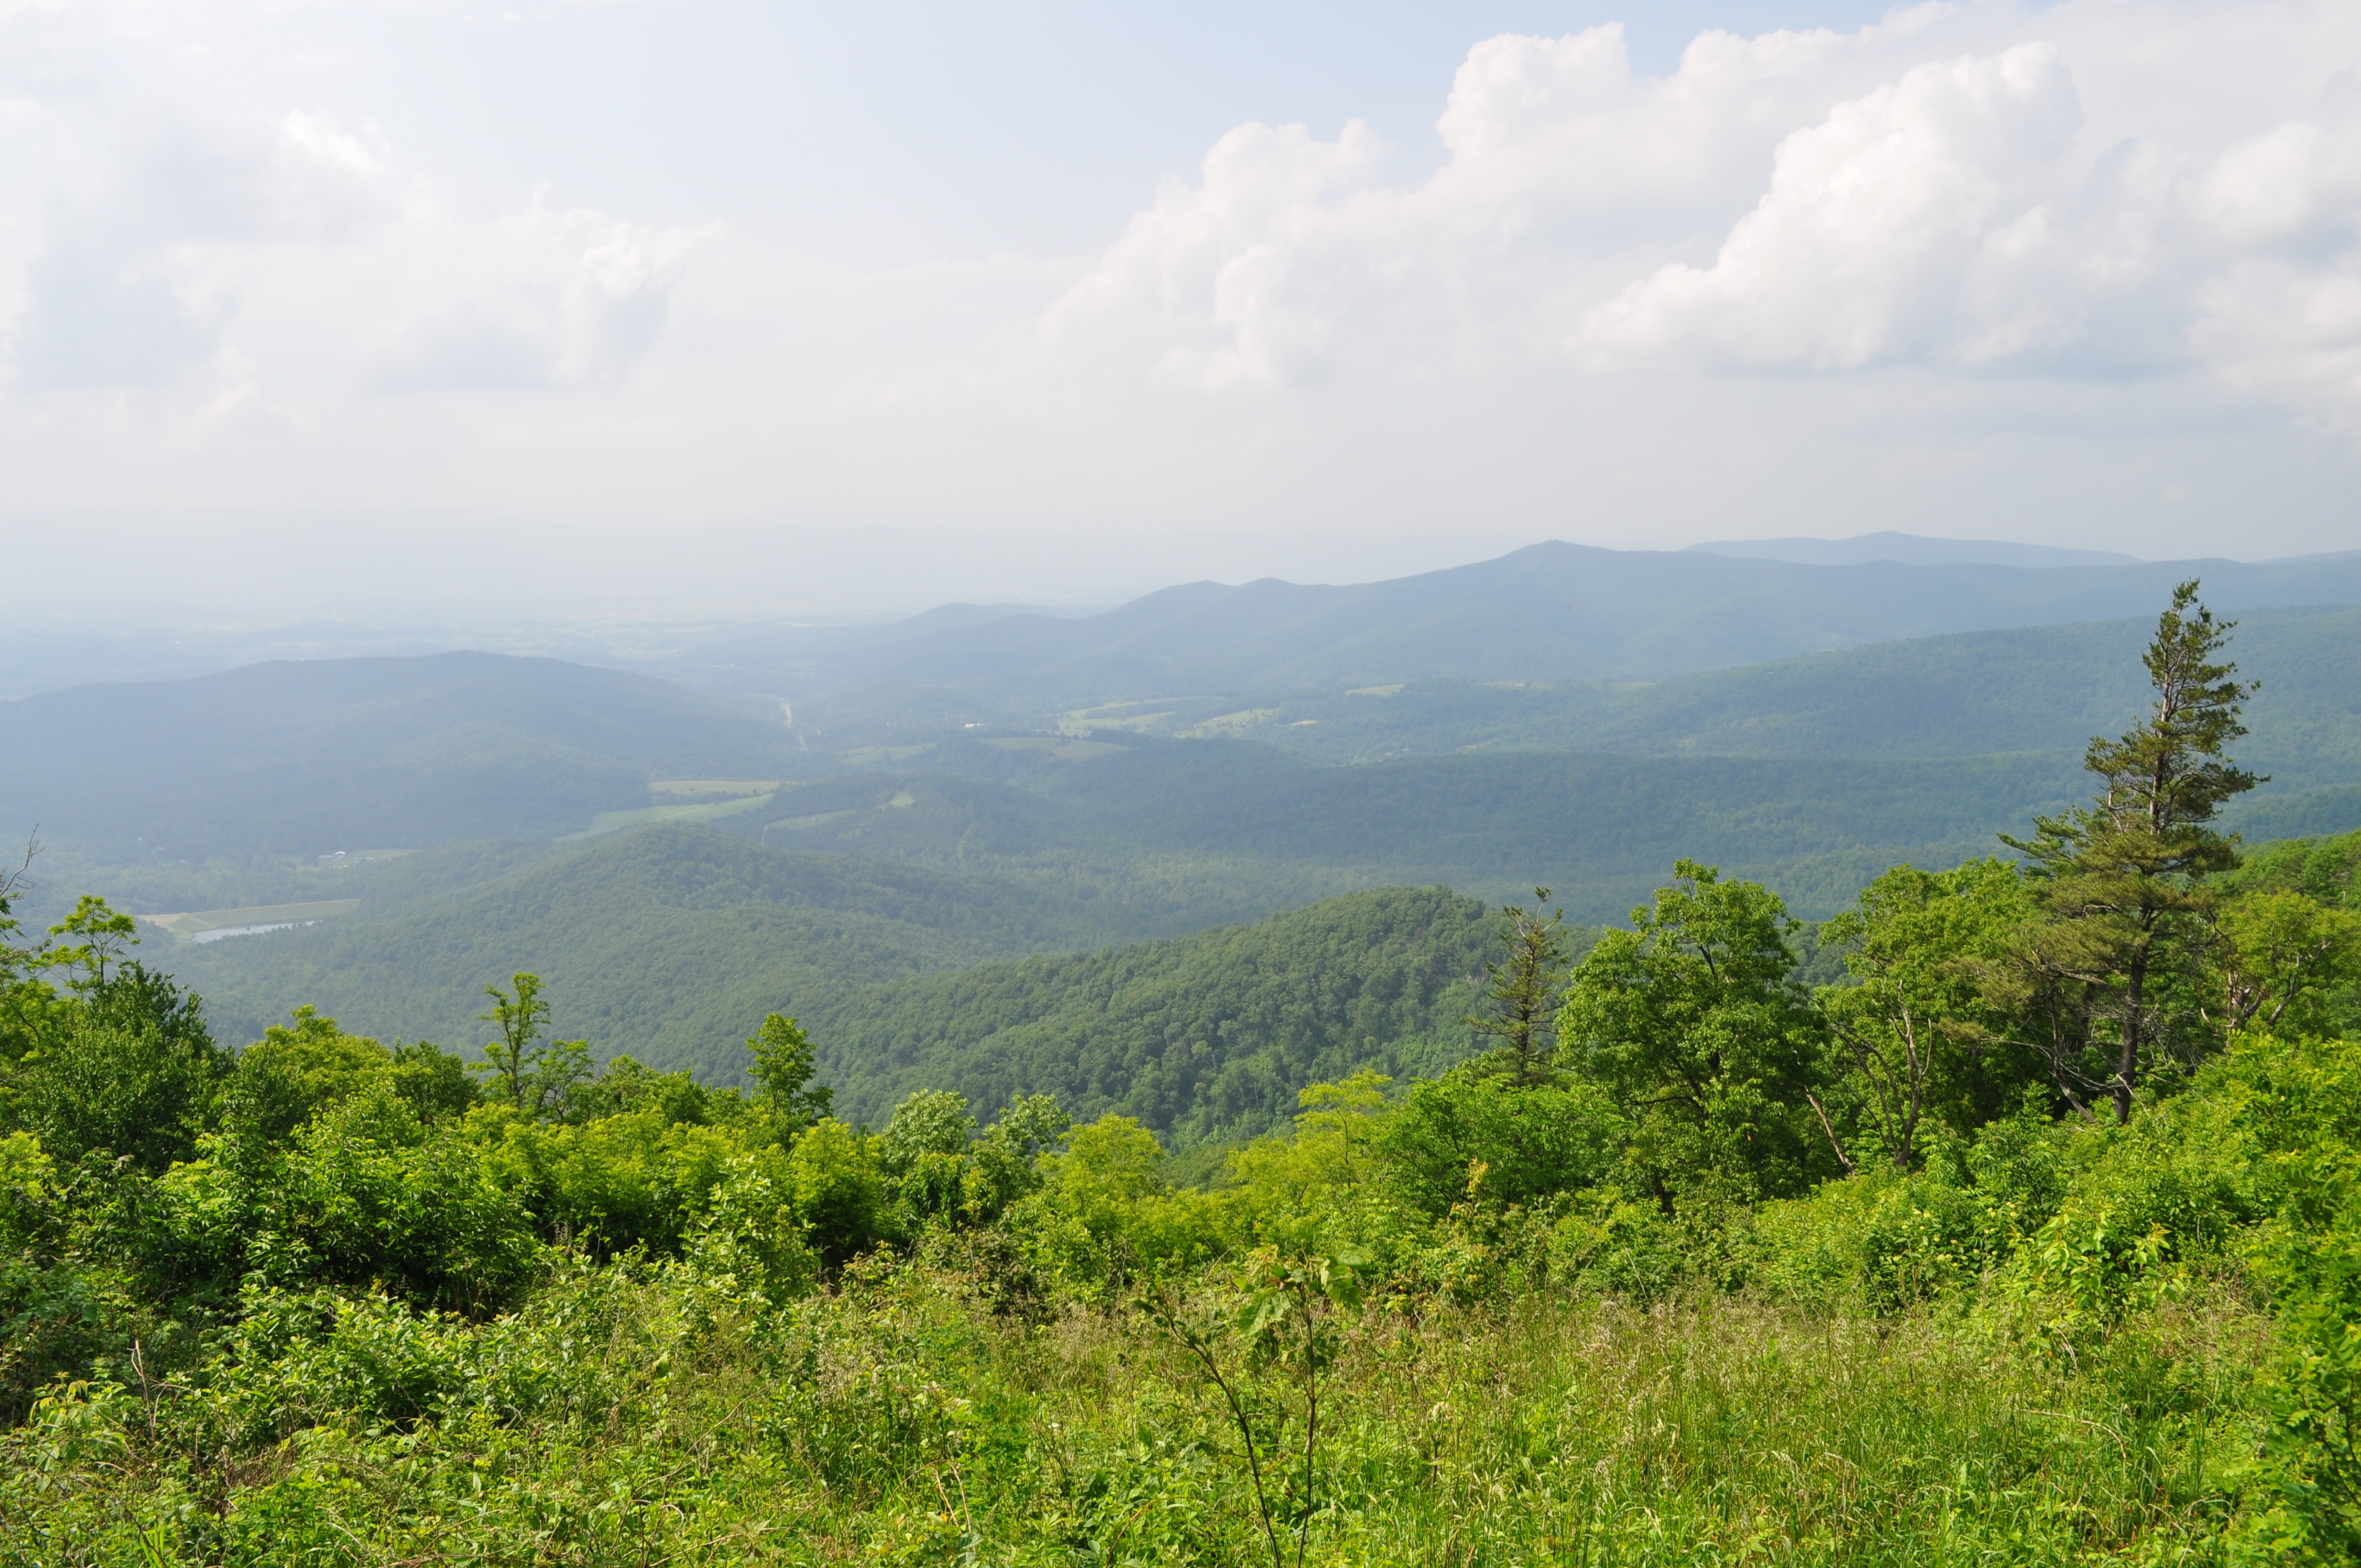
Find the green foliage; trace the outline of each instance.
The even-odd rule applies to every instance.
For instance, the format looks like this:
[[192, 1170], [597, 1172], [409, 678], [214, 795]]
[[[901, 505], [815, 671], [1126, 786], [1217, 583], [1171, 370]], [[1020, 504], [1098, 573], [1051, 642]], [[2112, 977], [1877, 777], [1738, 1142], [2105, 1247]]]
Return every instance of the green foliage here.
[[1088, 1119], [1109, 1112], [1132, 1117], [1183, 1144], [1232, 1137], [1285, 1124], [1301, 1088], [1369, 1066], [1395, 1075], [1438, 1070], [1467, 1053], [1473, 1036], [1456, 1019], [1469, 1010], [1488, 938], [1482, 905], [1439, 890], [1385, 889], [1332, 900], [1249, 927], [1092, 954], [993, 966], [855, 995], [829, 1025], [845, 1044], [822, 1049], [821, 1059], [852, 1113], [874, 1115], [927, 1084], [958, 1090], [976, 1105], [999, 1105], [1026, 1093], [1049, 1093]]
[[[485, 1562], [1360, 1562], [2338, 1563], [2361, 1549], [2361, 1043], [2332, 1036], [2351, 969], [2349, 855], [2279, 850], [2203, 889], [2229, 684], [2203, 625], [2167, 618], [2158, 680], [2196, 696], [2099, 761], [2159, 826], [2072, 818], [2048, 864], [1888, 871], [1810, 944], [1777, 895], [1696, 861], [1579, 959], [1547, 1036], [1556, 923], [1521, 911], [1478, 1031], [1465, 1031], [1486, 948], [1482, 907], [1440, 892], [1366, 894], [1246, 931], [1002, 971], [911, 1004], [906, 1036], [845, 1035], [748, 1007], [753, 1096], [546, 1037], [557, 1000], [532, 970], [492, 991], [491, 1095], [435, 1047], [384, 1047], [305, 1006], [234, 1060], [214, 1047], [195, 999], [105, 945], [126, 932], [95, 902], [47, 948], [5, 948], [9, 1039], [0, 1106], [0, 1560], [46, 1563]], [[2157, 925], [2181, 945], [2157, 972], [2220, 1044], [2181, 1074], [2145, 1073], [2120, 1121], [2067, 1115], [2031, 1041], [2060, 1015], [2012, 963], [2061, 917], [2056, 900], [2106, 834], [2189, 830]], [[880, 1132], [840, 1120], [817, 1079], [859, 1052], [897, 1092]], [[1227, 1134], [1226, 1157], [1175, 1162], [1159, 1133]], [[1158, 1082], [1163, 1124], [1125, 1109], [1123, 1075]], [[987, 1095], [929, 1073], [981, 1051]]]
[[746, 1042], [754, 1062], [750, 1071], [781, 1135], [790, 1138], [803, 1128], [827, 1116], [832, 1109], [833, 1090], [815, 1082], [816, 1060], [811, 1040], [796, 1020], [774, 1013], [766, 1015], [755, 1036]]
[[159, 1212], [148, 1244], [185, 1268], [194, 1262], [214, 1278], [237, 1279], [250, 1274], [284, 1289], [316, 1284], [388, 1288], [418, 1303], [479, 1313], [511, 1303], [530, 1279], [538, 1254], [530, 1214], [517, 1196], [496, 1186], [477, 1149], [455, 1129], [424, 1126], [404, 1100], [382, 1087], [330, 1105], [283, 1146], [257, 1147], [226, 1135], [209, 1139], [202, 1157], [168, 1172], [155, 1191]]
[[2223, 805], [2262, 781], [2230, 762], [2224, 749], [2246, 732], [2239, 718], [2249, 688], [2221, 656], [2235, 623], [2216, 623], [2191, 580], [2179, 585], [2144, 657], [2157, 697], [2151, 718], [2116, 740], [2092, 740], [2084, 764], [2104, 784], [2095, 803], [2060, 816], [2038, 817], [2031, 839], [2003, 839], [2025, 854], [2047, 919], [2026, 931], [2016, 954], [2011, 1000], [2037, 1006], [2048, 1016], [2050, 1065], [2061, 1091], [2076, 1102], [2101, 1091], [2112, 1098], [2119, 1123], [2128, 1120], [2137, 1084], [2158, 1061], [2191, 1061], [2205, 1043], [2184, 996], [2215, 904], [2204, 879], [2237, 865], [2236, 849], [2213, 825]]
[[1677, 882], [1632, 915], [1632, 929], [1606, 933], [1575, 970], [1559, 1023], [1561, 1061], [1605, 1091], [1633, 1127], [1626, 1157], [1631, 1183], [1670, 1207], [1677, 1195], [1703, 1202], [1798, 1193], [1832, 1163], [1828, 1146], [1807, 1107], [1817, 1070], [1817, 1024], [1794, 972], [1793, 923], [1778, 897], [1755, 883], [1722, 881], [1717, 870], [1685, 860], [1676, 866]]
[[1532, 1205], [1558, 1193], [1591, 1186], [1615, 1173], [1632, 1125], [1599, 1082], [1570, 1074], [1536, 1085], [1463, 1067], [1440, 1080], [1415, 1085], [1378, 1136], [1388, 1182], [1416, 1211], [1442, 1219], [1457, 1204]]
[[789, 1151], [785, 1177], [788, 1197], [815, 1249], [830, 1265], [840, 1265], [874, 1246], [885, 1237], [889, 1223], [886, 1182], [873, 1138], [864, 1138], [835, 1119], [826, 1119], [805, 1130]]
[[2299, 892], [2266, 890], [2249, 893], [2221, 912], [2213, 932], [2214, 968], [2219, 979], [2219, 1017], [2224, 1026], [2307, 1036], [2334, 1032], [2352, 1020], [2356, 983], [2361, 983], [2361, 911], [2334, 907]]
[[[46, 946], [38, 961], [44, 967], [64, 968], [74, 976], [69, 983], [77, 992], [104, 990], [108, 981], [107, 964], [120, 961], [122, 953], [139, 940], [132, 916], [112, 910], [103, 897], [85, 894], [64, 921], [49, 928], [52, 942]], [[55, 938], [80, 938], [79, 942], [60, 943]]]
[[424, 1040], [396, 1045], [392, 1052], [392, 1083], [395, 1092], [410, 1102], [422, 1120], [430, 1122], [461, 1114], [478, 1101], [478, 1086], [462, 1058]]
[[1918, 1163], [1922, 1122], [1932, 1120], [1960, 1138], [2002, 1114], [2040, 1066], [2006, 1038], [2011, 1022], [1989, 1003], [1983, 980], [2033, 910], [2027, 889], [2015, 866], [1984, 859], [1939, 873], [1905, 866], [1888, 871], [1863, 891], [1855, 905], [1821, 927], [1822, 944], [1842, 955], [1850, 984], [1817, 988], [1814, 1001], [1838, 1047], [1834, 1055], [1850, 1069], [1839, 1111], [1894, 1167], [1907, 1171]]
[[1570, 960], [1562, 909], [1543, 913], [1548, 907], [1549, 889], [1535, 887], [1533, 910], [1511, 905], [1502, 909], [1504, 959], [1486, 964], [1485, 1007], [1464, 1022], [1479, 1036], [1497, 1040], [1502, 1069], [1531, 1083], [1546, 1077], [1556, 1048], [1555, 1020], [1565, 968]]
[[512, 977], [513, 993], [488, 984], [484, 992], [493, 998], [493, 1009], [478, 1019], [494, 1024], [500, 1037], [484, 1047], [486, 1061], [478, 1066], [513, 1109], [529, 1117], [564, 1117], [575, 1092], [592, 1076], [587, 1040], [543, 1042], [550, 1004], [542, 997], [543, 982], [540, 976], [522, 971]]
[[55, 1012], [39, 1037], [9, 1070], [6, 1086], [14, 1121], [38, 1135], [51, 1157], [69, 1162], [93, 1156], [117, 1157], [153, 1176], [189, 1154], [216, 1111], [216, 1101], [231, 1070], [231, 1058], [211, 1040], [191, 999], [130, 963], [102, 985], [93, 982], [78, 1006]]
[[376, 1041], [343, 1034], [335, 1023], [307, 1004], [295, 1010], [291, 1025], [270, 1026], [260, 1040], [240, 1053], [230, 1091], [231, 1116], [251, 1138], [269, 1143], [280, 1142], [325, 1106], [374, 1088], [391, 1086], [395, 1080], [395, 1057]]

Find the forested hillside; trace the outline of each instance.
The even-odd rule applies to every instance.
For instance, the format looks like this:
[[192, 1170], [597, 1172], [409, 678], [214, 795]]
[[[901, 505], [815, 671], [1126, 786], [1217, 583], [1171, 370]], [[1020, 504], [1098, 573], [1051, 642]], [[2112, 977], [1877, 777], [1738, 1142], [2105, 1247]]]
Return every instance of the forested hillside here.
[[340, 848], [422, 848], [457, 839], [555, 835], [580, 829], [597, 812], [645, 805], [650, 776], [743, 776], [796, 751], [775, 706], [724, 701], [667, 681], [544, 660], [456, 652], [428, 657], [271, 663], [194, 680], [83, 687], [0, 703], [0, 819], [32, 826], [88, 852], [137, 861], [325, 853]]
[[[1422, 666], [1372, 668], [1371, 685], [1217, 691], [1157, 685], [1179, 675], [1068, 669], [1081, 696], [988, 696], [968, 689], [873, 685], [785, 701], [812, 673], [722, 665], [730, 695], [552, 661], [471, 655], [275, 663], [190, 682], [85, 688], [0, 705], [0, 810], [41, 834], [82, 883], [130, 890], [184, 864], [221, 883], [344, 850], [420, 850], [472, 839], [569, 836], [640, 813], [689, 808], [697, 779], [732, 790], [730, 827], [814, 844], [868, 838], [886, 855], [949, 852], [951, 820], [934, 810], [898, 819], [829, 820], [833, 795], [794, 788], [849, 773], [961, 774], [1016, 786], [959, 805], [957, 834], [996, 855], [1087, 849], [1096, 863], [1135, 856], [1144, 830], [1161, 849], [1210, 859], [1230, 851], [1173, 825], [1283, 817], [1268, 792], [1417, 794], [1439, 787], [1466, 804], [1455, 837], [1472, 847], [1526, 784], [1484, 764], [1437, 786], [1429, 775], [1290, 785], [1262, 746], [1323, 763], [1360, 763], [1474, 751], [1801, 761], [1976, 757], [1981, 780], [2021, 767], [2019, 785], [1963, 784], [1997, 812], [1928, 797], [1927, 833], [1885, 822], [1868, 860], [1946, 853], [2057, 797], [2047, 783], [2088, 737], [2136, 711], [2135, 621], [2026, 628], [1907, 641], [1655, 682], [1493, 684], [1419, 678]], [[2333, 831], [2354, 825], [2361, 799], [2361, 718], [2345, 674], [2361, 658], [2361, 609], [2252, 611], [2242, 634], [2276, 674], [2253, 702], [2248, 753], [2273, 782], [2241, 807], [2262, 833]], [[1594, 889], [1593, 851], [1580, 845], [1538, 861], [1508, 841], [1440, 854], [1392, 841], [1327, 847], [1366, 881], [1498, 876], [1486, 894], [1543, 876], [1609, 914], [1640, 891], [1632, 874]], [[1824, 782], [1813, 770], [1634, 772], [1640, 794], [1684, 797], [1683, 817], [1729, 815], [1736, 800], [1691, 798], [1728, 784], [1753, 820], [1810, 820]], [[1088, 803], [1093, 780], [1129, 771], [1143, 797], [1109, 812]], [[1009, 618], [926, 617], [925, 636], [980, 633]], [[1744, 863], [1765, 875], [1801, 851], [1764, 840]], [[1591, 762], [1567, 762], [1579, 792], [1616, 794]], [[1664, 840], [1642, 821], [1640, 878], [1661, 861]], [[1810, 907], [1849, 893], [1839, 874], [1825, 886], [1793, 884]], [[1137, 754], [1155, 737], [1189, 740], [1195, 756]], [[2340, 592], [2334, 561], [2299, 578], [2324, 596]], [[1260, 890], [1239, 888], [1232, 912], [1271, 906]], [[1753, 573], [1779, 563], [1719, 561], [1715, 569]], [[192, 892], [217, 905], [269, 899]]]
[[[1925, 757], [2079, 750], [2092, 734], [2121, 728], [2146, 702], [2136, 655], [2149, 623], [2129, 620], [1915, 639], [1653, 683], [1489, 685], [1458, 682], [1408, 683], [1383, 695], [1329, 692], [1271, 697], [1268, 716], [1229, 729], [1334, 762], [1477, 747], [1669, 755]], [[2247, 663], [2273, 671], [2249, 706], [2245, 754], [2285, 786], [2361, 782], [2361, 708], [2349, 673], [2361, 660], [2361, 609], [2256, 610], [2240, 617], [2239, 645]]]
[[[2017, 827], [2008, 858], [1885, 870], [1814, 928], [1768, 886], [1683, 857], [1622, 927], [1582, 933], [1537, 901], [1489, 912], [1443, 890], [1361, 893], [1235, 931], [927, 978], [922, 964], [1051, 936], [1077, 904], [843, 854], [790, 854], [674, 825], [452, 869], [517, 925], [566, 904], [573, 877], [627, 878], [631, 900], [701, 917], [689, 946], [768, 918], [755, 943], [829, 970], [901, 965], [822, 1018], [739, 1013], [741, 1089], [595, 1054], [560, 1031], [552, 977], [517, 971], [491, 989], [477, 1051], [385, 1044], [307, 1007], [240, 1052], [223, 1048], [198, 998], [136, 959], [131, 920], [89, 898], [42, 936], [0, 894], [0, 1560], [25, 1564], [902, 1562], [1345, 1564], [1374, 1562], [2347, 1563], [2361, 1546], [2361, 835], [2242, 848], [2220, 823], [2257, 780], [2235, 757], [2246, 678], [2184, 590], [2145, 651], [2158, 701], [2086, 755], [2086, 798]], [[626, 928], [598, 936], [592, 969], [678, 986], [677, 950]]]
[[1494, 925], [1481, 904], [1438, 890], [1386, 889], [1342, 896], [1249, 926], [1097, 952], [997, 964], [904, 984], [866, 987], [830, 1010], [819, 1028], [818, 1067], [846, 1116], [881, 1123], [906, 1095], [921, 1088], [954, 1089], [977, 1106], [998, 1106], [1045, 1091], [1086, 1120], [1111, 1112], [1133, 1117], [1180, 1146], [1257, 1134], [1287, 1124], [1302, 1085], [1371, 1069], [1400, 1078], [1433, 1076], [1468, 1054], [1476, 1040], [1462, 1020], [1476, 1010]]
[[559, 1035], [593, 1039], [601, 1057], [626, 1050], [653, 1064], [735, 1077], [747, 1023], [774, 1009], [817, 1014], [856, 986], [1096, 941], [1101, 928], [1087, 900], [897, 861], [773, 851], [692, 826], [653, 825], [577, 846], [534, 851], [506, 871], [446, 895], [434, 883], [427, 856], [392, 862], [387, 886], [364, 876], [346, 884], [364, 899], [360, 914], [308, 928], [152, 955], [204, 995], [229, 1038], [251, 1039], [303, 999], [382, 1036], [471, 1044], [482, 1036], [483, 986], [526, 969], [549, 977]]
[[1444, 884], [1499, 901], [1543, 882], [1579, 923], [1619, 919], [1687, 847], [1791, 890], [1799, 908], [1831, 912], [1887, 862], [1948, 863], [1988, 850], [1994, 830], [2066, 795], [2071, 771], [2060, 759], [1874, 763], [1505, 756], [1426, 759], [1367, 769], [1319, 769], [1261, 748], [1162, 741], [1094, 756], [1048, 792], [939, 775], [822, 782], [781, 798], [817, 809], [774, 824], [756, 813], [710, 825], [654, 824], [573, 845], [505, 852], [439, 851], [299, 882], [311, 896], [358, 896], [360, 909], [320, 925], [195, 948], [153, 933], [148, 955], [205, 995], [226, 1037], [245, 1039], [307, 1001], [385, 1037], [474, 1039], [481, 987], [522, 969], [551, 977], [559, 1032], [668, 1068], [727, 1073], [746, 1019], [774, 1008], [823, 1017], [851, 987], [997, 959], [1078, 950], [1234, 924], [1360, 887]]

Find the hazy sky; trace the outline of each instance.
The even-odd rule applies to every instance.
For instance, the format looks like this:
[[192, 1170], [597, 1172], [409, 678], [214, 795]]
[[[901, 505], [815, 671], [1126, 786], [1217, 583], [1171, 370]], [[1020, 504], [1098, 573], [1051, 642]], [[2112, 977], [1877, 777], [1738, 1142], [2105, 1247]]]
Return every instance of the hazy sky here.
[[1882, 528], [2246, 558], [2361, 544], [2361, 5], [2091, 0], [1883, 8], [1846, 4], [1126, 5], [465, 4], [463, 0], [0, 0], [0, 512], [302, 519], [500, 516], [619, 525], [766, 521], [1156, 534], [1563, 537], [1620, 546]]

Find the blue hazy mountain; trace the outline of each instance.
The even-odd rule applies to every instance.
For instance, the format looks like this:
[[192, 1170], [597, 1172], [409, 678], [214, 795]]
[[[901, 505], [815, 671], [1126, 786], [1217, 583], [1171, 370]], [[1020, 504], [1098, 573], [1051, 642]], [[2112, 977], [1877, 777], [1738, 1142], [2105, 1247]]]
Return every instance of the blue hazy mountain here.
[[2136, 564], [2140, 558], [2126, 554], [2008, 542], [1941, 538], [1883, 531], [1836, 540], [1806, 537], [1710, 542], [1689, 545], [1686, 550], [1731, 557], [1773, 560], [1806, 565], [1850, 565], [1881, 562], [1917, 565], [1973, 565], [2037, 567]]

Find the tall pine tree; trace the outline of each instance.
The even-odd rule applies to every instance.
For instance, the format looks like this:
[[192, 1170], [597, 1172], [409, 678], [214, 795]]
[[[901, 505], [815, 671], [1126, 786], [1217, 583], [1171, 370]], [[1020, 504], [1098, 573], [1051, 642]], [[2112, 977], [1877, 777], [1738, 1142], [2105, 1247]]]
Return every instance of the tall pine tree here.
[[2187, 981], [2202, 953], [2215, 904], [2206, 879], [2238, 864], [2237, 845], [2213, 827], [2222, 805], [2264, 780], [2235, 765], [2224, 748], [2245, 734], [2241, 706], [2257, 685], [2237, 680], [2235, 664], [2222, 657], [2235, 622], [2219, 621], [2197, 600], [2199, 582], [2180, 583], [2143, 658], [2157, 696], [2148, 718], [2115, 740], [2093, 738], [2084, 765], [2104, 784], [2092, 803], [2058, 817], [2037, 818], [2031, 839], [2002, 838], [2025, 856], [2040, 909], [1999, 978], [2006, 1001], [2033, 1024], [2059, 1088], [2080, 1111], [2100, 1094], [2112, 1098], [2119, 1121], [2129, 1118], [2136, 1085], [2159, 1056], [2188, 1045]]

